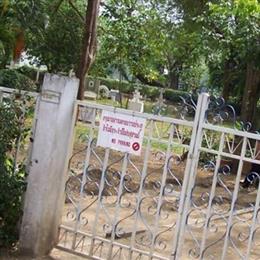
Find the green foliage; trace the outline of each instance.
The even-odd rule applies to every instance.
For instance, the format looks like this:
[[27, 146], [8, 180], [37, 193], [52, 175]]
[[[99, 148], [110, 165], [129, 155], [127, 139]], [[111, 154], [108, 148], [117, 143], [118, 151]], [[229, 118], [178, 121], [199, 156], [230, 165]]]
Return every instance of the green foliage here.
[[[39, 91], [44, 79], [44, 76], [46, 72], [45, 70], [41, 70], [39, 71], [34, 67], [24, 65], [24, 66], [19, 67], [15, 69], [18, 72], [29, 78], [33, 81], [34, 81], [36, 86], [37, 86], [37, 91]], [[37, 73], [39, 73], [38, 80], [39, 81], [35, 82], [37, 77]]]
[[26, 187], [25, 178], [25, 172], [24, 168], [20, 168], [18, 173], [12, 175], [12, 167], [13, 161], [6, 159], [5, 164], [5, 168], [1, 168], [0, 183], [0, 246], [7, 247], [12, 246], [14, 242], [16, 242], [18, 238], [18, 226], [19, 222], [22, 212], [22, 197]]
[[[205, 36], [210, 33], [209, 37], [205, 38], [211, 40], [211, 47], [222, 48], [222, 53], [225, 55], [230, 55], [233, 49], [237, 49], [237, 56], [244, 59], [256, 60], [254, 61], [259, 63], [259, 53], [260, 49], [259, 45], [260, 25], [260, 5], [257, 0], [232, 0], [227, 1], [222, 0], [217, 4], [209, 4], [209, 11], [204, 18], [205, 24], [209, 26], [206, 27]], [[214, 46], [217, 40], [219, 46]]]
[[9, 10], [9, 7], [7, 3], [6, 5], [6, 1], [2, 1], [1, 3], [0, 1], [0, 68], [5, 68], [6, 65], [10, 62], [13, 49], [15, 41], [15, 24], [13, 19], [12, 18], [12, 14]]
[[29, 130], [25, 126], [25, 120], [31, 111], [29, 104], [31, 103], [27, 98], [23, 97], [19, 100], [11, 99], [5, 99], [4, 102], [0, 103], [0, 247], [12, 246], [14, 242], [16, 242], [18, 238], [18, 227], [22, 212], [22, 197], [26, 187], [25, 176], [26, 178], [24, 163], [16, 164], [16, 151], [18, 148], [18, 144], [21, 144], [24, 140]]
[[26, 76], [32, 80], [35, 80], [36, 79], [37, 71], [35, 68], [31, 67], [24, 65], [26, 66], [22, 66], [15, 69], [18, 72]]
[[[69, 1], [65, 1], [59, 6], [58, 10], [55, 10], [57, 2], [49, 1], [37, 1], [35, 4], [37, 10], [38, 18], [34, 13], [35, 21], [25, 21], [24, 23], [29, 25], [26, 29], [27, 55], [38, 58], [33, 60], [36, 65], [46, 65], [49, 72], [57, 73], [62, 72], [66, 73], [73, 69], [75, 70], [78, 66], [81, 50], [83, 30], [84, 29], [83, 22], [81, 18], [70, 5]], [[77, 0], [72, 2], [84, 17], [85, 2]], [[24, 10], [24, 14], [28, 8], [32, 12], [30, 4], [29, 2]], [[29, 18], [25, 13], [25, 17]]]
[[9, 0], [7, 5], [0, 2], [0, 61], [0, 65], [3, 69], [10, 62], [15, 40], [16, 32], [21, 31], [25, 33], [26, 51], [27, 55], [32, 58], [32, 63], [39, 65], [43, 64], [48, 67], [49, 72], [67, 72], [78, 65], [84, 24], [82, 19], [85, 9], [85, 2], [81, 0], [76, 0], [72, 2], [75, 9], [70, 5], [69, 1], [62, 1], [61, 5], [57, 5], [59, 1], [41, 0], [32, 2], [24, 0]]
[[[230, 86], [231, 90], [230, 96], [236, 96], [239, 103], [241, 101], [246, 80], [246, 63], [250, 62], [259, 67], [260, 56], [259, 39], [260, 12], [258, 0], [214, 0], [208, 1], [178, 0], [174, 1], [164, 0], [131, 1], [115, 0], [107, 0], [102, 5], [99, 21], [97, 56], [90, 73], [97, 77], [107, 77], [119, 72], [122, 79], [132, 82], [140, 81], [144, 84], [169, 88], [178, 88], [187, 91], [203, 86], [210, 87], [212, 92], [220, 94], [225, 86]], [[33, 60], [37, 64], [45, 64], [50, 72], [66, 72], [78, 66], [81, 46], [86, 2], [81, 0], [65, 1], [38, 0], [32, 5], [30, 1], [21, 0], [13, 1], [8, 0], [8, 5], [0, 4], [2, 12], [0, 23], [0, 59], [10, 52], [16, 27], [25, 29], [27, 53], [38, 58]], [[127, 93], [132, 93], [135, 83], [129, 85], [122, 82], [104, 83], [111, 88], [122, 89]], [[147, 96], [156, 96], [156, 90], [146, 88], [141, 90], [143, 95], [148, 92]], [[71, 3], [77, 8], [72, 8]], [[164, 73], [168, 71], [168, 76]]]
[[[149, 0], [144, 4], [138, 1], [132, 2], [109, 0], [104, 6], [100, 21], [100, 31], [99, 36], [100, 46], [96, 61], [91, 71], [91, 75], [102, 76], [111, 75], [109, 71], [117, 69], [122, 74], [124, 78], [131, 81], [136, 78], [140, 80], [145, 84], [174, 88], [178, 88], [178, 83], [179, 79], [187, 85], [191, 83], [197, 87], [199, 86], [201, 76], [196, 69], [200, 63], [199, 32], [190, 30], [183, 21], [182, 16], [182, 10], [177, 10], [177, 6], [169, 1], [164, 0], [160, 1]], [[194, 75], [195, 69], [198, 79], [194, 80]], [[168, 69], [169, 75], [163, 74]], [[177, 78], [177, 82], [173, 82], [173, 78]]]
[[134, 4], [130, 2], [126, 3], [121, 1], [116, 1], [112, 0], [107, 2], [106, 8], [102, 13], [100, 21], [102, 31], [100, 31], [100, 48], [95, 66], [101, 67], [102, 68], [112, 66], [121, 70], [123, 65], [128, 67], [132, 75], [139, 74], [146, 75], [149, 80], [158, 79], [160, 75], [158, 73], [157, 66], [161, 61], [161, 47], [163, 43], [162, 38], [163, 36], [158, 29], [156, 38], [151, 32], [157, 29], [155, 25], [159, 25], [159, 20], [155, 17], [156, 13], [152, 9], [137, 2]]
[[[88, 78], [93, 79], [99, 79], [101, 85], [105, 85], [106, 86], [110, 89], [115, 89], [119, 90], [123, 93], [128, 94], [132, 94], [134, 91], [136, 87], [138, 87], [142, 95], [145, 96], [153, 101], [154, 101], [158, 98], [160, 93], [160, 88], [147, 85], [132, 83], [130, 83], [126, 81], [120, 81], [112, 79], [99, 77], [99, 78], [92, 77], [88, 77]], [[164, 99], [165, 99], [170, 102], [175, 103], [179, 102], [180, 101], [180, 97], [183, 97], [187, 95], [187, 92], [178, 90], [169, 89], [165, 89], [164, 95]]]
[[223, 87], [228, 80], [233, 87], [232, 94], [238, 96], [242, 95], [245, 83], [246, 69], [245, 63], [252, 62], [257, 67], [259, 67], [260, 53], [259, 36], [260, 38], [260, 5], [257, 0], [222, 0], [217, 3], [210, 3], [208, 6], [208, 11], [196, 19], [203, 24], [201, 32], [201, 39], [203, 43], [203, 51], [208, 62], [210, 70], [210, 77], [212, 85]]
[[172, 102], [173, 103], [177, 103], [181, 101], [180, 97], [186, 97], [188, 93], [184, 91], [170, 89], [166, 89], [164, 94], [164, 98], [168, 101]]
[[[134, 90], [135, 84], [132, 84], [126, 81], [121, 81], [107, 78], [99, 77], [97, 78], [100, 80], [100, 84], [103, 85], [107, 86], [109, 89], [113, 89], [120, 90], [124, 93], [129, 94], [133, 92]], [[95, 77], [94, 77], [90, 77], [88, 78], [95, 79]]]
[[19, 90], [32, 91], [36, 91], [37, 89], [36, 85], [35, 84], [31, 79], [15, 70], [16, 69], [3, 69], [1, 70], [0, 71], [0, 86], [17, 89]]
[[188, 91], [196, 89], [201, 86], [208, 87], [209, 85], [209, 80], [208, 69], [205, 63], [203, 62], [199, 63], [199, 62], [195, 64], [191, 62], [191, 64], [187, 67], [184, 65], [182, 69], [179, 73], [182, 87], [183, 90]]

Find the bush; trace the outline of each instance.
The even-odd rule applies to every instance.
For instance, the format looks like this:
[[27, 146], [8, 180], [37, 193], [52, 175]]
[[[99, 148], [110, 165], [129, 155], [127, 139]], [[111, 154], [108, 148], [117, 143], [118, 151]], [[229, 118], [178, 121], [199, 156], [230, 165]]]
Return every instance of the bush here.
[[166, 89], [164, 93], [164, 97], [166, 100], [171, 102], [174, 103], [180, 102], [180, 97], [186, 97], [188, 93], [184, 91], [174, 90], [170, 89]]
[[[145, 85], [141, 91], [142, 94], [145, 95], [147, 95], [145, 96], [153, 101], [156, 101], [157, 97], [158, 99], [160, 95], [160, 89], [156, 87], [146, 86]], [[142, 92], [143, 89], [143, 94]]]
[[15, 71], [16, 71], [21, 74], [22, 74], [27, 77], [34, 81], [36, 78], [37, 74], [37, 70], [34, 68], [27, 66], [22, 66], [15, 69]]
[[12, 88], [20, 90], [31, 91], [36, 91], [37, 89], [36, 85], [35, 84], [31, 79], [15, 70], [16, 69], [3, 69], [1, 70], [0, 71], [0, 86], [6, 87], [8, 88]]
[[[29, 78], [33, 81], [36, 81], [38, 70], [35, 68], [31, 67], [24, 65], [26, 66], [19, 67], [15, 69], [18, 72], [24, 75]], [[39, 76], [37, 84], [38, 90], [41, 85], [42, 85], [46, 71], [42, 70], [39, 71]]]
[[[129, 94], [133, 92], [135, 87], [135, 85], [130, 83], [126, 81], [122, 81], [106, 78], [99, 77], [98, 80], [100, 80], [100, 85], [104, 85], [108, 87], [110, 89], [114, 89], [119, 90], [124, 93]], [[88, 78], [94, 80], [98, 78], [91, 77], [88, 77]]]
[[17, 164], [15, 160], [16, 153], [18, 142], [21, 144], [25, 139], [26, 135], [28, 134], [28, 130], [25, 126], [25, 120], [31, 112], [30, 107], [27, 106], [31, 102], [27, 102], [27, 98], [22, 97], [20, 100], [9, 99], [5, 99], [4, 102], [0, 103], [0, 247], [8, 247], [13, 245], [18, 239], [18, 224], [22, 214], [22, 199], [26, 186], [25, 177], [26, 177], [24, 164], [22, 162]]
[[[154, 101], [159, 97], [160, 93], [160, 88], [158, 87], [140, 84], [134, 83], [130, 83], [126, 81], [120, 81], [112, 79], [104, 78], [98, 78], [90, 77], [91, 76], [87, 77], [93, 80], [98, 79], [99, 79], [101, 85], [105, 85], [110, 89], [115, 89], [119, 90], [123, 93], [128, 94], [132, 94], [137, 86], [138, 87], [139, 87], [142, 95], [145, 96], [153, 101]], [[166, 89], [164, 95], [164, 99], [170, 102], [175, 103], [180, 101], [180, 97], [186, 96], [188, 92], [170, 89]]]

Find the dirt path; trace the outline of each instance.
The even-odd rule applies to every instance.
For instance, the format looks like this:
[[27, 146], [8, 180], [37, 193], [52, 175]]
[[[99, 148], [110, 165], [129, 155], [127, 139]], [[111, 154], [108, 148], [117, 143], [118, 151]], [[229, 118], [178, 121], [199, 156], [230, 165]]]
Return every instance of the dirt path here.
[[57, 249], [54, 249], [50, 255], [51, 256], [41, 257], [36, 258], [25, 256], [20, 256], [16, 253], [0, 252], [0, 260], [82, 260], [87, 258], [84, 258], [77, 256], [61, 251]]

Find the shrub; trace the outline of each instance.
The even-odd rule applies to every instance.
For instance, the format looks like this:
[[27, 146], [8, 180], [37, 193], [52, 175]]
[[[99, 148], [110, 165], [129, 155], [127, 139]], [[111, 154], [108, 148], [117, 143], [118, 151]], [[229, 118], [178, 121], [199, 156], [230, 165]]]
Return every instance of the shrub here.
[[35, 84], [31, 79], [15, 70], [16, 69], [3, 69], [1, 70], [0, 71], [0, 86], [6, 87], [8, 88], [12, 88], [20, 90], [31, 91], [36, 91], [37, 89], [36, 85]]
[[145, 92], [146, 97], [152, 100], [153, 101], [154, 101], [159, 97], [160, 93], [160, 89], [156, 87], [147, 86], [143, 87], [146, 89]]
[[35, 68], [31, 67], [24, 65], [26, 66], [22, 66], [15, 69], [15, 72], [16, 70], [19, 74], [20, 73], [34, 81], [36, 78], [37, 74], [37, 70]]
[[[101, 77], [97, 79], [101, 80], [100, 81], [101, 86], [102, 85], [106, 85], [109, 89], [113, 89], [120, 90], [124, 93], [129, 94], [133, 92], [134, 90], [135, 85], [130, 83], [126, 81], [121, 81], [107, 78], [103, 78]], [[97, 78], [91, 77], [87, 77], [90, 79], [95, 79]]]
[[0, 103], [0, 247], [8, 247], [18, 240], [18, 225], [22, 212], [22, 197], [26, 187], [25, 177], [26, 177], [24, 164], [21, 162], [16, 164], [16, 152], [19, 144], [23, 143], [29, 130], [25, 126], [25, 120], [31, 112], [31, 108], [29, 100], [25, 97], [21, 97], [19, 100], [9, 99], [5, 99], [4, 102]]
[[[30, 67], [25, 65], [14, 69], [18, 72], [24, 75], [32, 80], [32, 81], [36, 81], [38, 70], [36, 68], [32, 67]], [[38, 82], [36, 84], [38, 88], [38, 91], [43, 82], [46, 71], [42, 70], [39, 71], [39, 75]]]
[[166, 89], [164, 93], [164, 97], [166, 100], [171, 102], [174, 103], [180, 102], [180, 97], [184, 97], [187, 96], [188, 93], [187, 92], [178, 90]]
[[[130, 83], [126, 81], [120, 81], [112, 79], [104, 78], [99, 78], [101, 86], [102, 85], [106, 85], [109, 89], [117, 89], [126, 94], [131, 94], [135, 91], [133, 90], [137, 87], [140, 88], [140, 91], [143, 96], [145, 96], [153, 101], [154, 101], [159, 97], [160, 93], [160, 88], [158, 87], [140, 84], [134, 83]], [[175, 103], [180, 101], [180, 97], [183, 96], [187, 95], [187, 92], [183, 91], [176, 90], [170, 89], [166, 89], [164, 95], [164, 99], [165, 99], [170, 102]], [[93, 80], [97, 78], [91, 77], [89, 75], [89, 78]]]

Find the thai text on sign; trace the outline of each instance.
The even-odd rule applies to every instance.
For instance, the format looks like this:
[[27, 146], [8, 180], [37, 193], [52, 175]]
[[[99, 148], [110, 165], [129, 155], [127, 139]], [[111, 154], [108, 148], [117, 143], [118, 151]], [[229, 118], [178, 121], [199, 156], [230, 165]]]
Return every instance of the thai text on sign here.
[[104, 111], [103, 110], [100, 122], [97, 144], [99, 146], [113, 149], [118, 151], [125, 152], [136, 155], [140, 155], [141, 153], [143, 139], [144, 135], [144, 131], [146, 120], [142, 118], [112, 112]]

